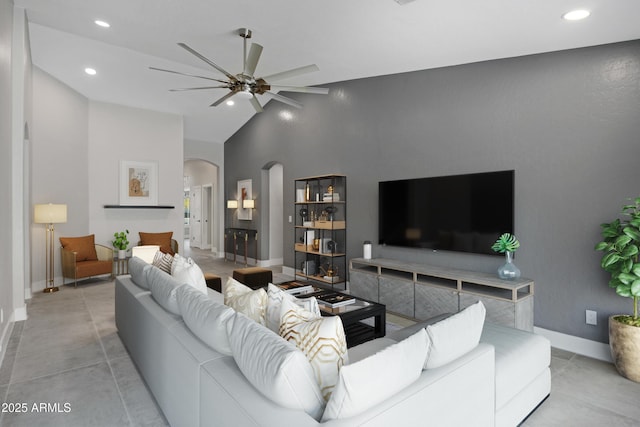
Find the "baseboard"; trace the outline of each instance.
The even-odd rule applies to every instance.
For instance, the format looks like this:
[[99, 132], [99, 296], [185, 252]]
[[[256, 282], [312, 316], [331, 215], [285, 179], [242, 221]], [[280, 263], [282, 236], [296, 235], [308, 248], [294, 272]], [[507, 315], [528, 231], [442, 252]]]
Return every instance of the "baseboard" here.
[[283, 264], [283, 258], [276, 258], [278, 259], [259, 260], [258, 262], [258, 266], [261, 267], [265, 267], [278, 266]]
[[7, 321], [5, 326], [2, 331], [2, 334], [0, 334], [0, 366], [2, 365], [8, 344], [10, 338], [13, 330], [14, 322], [10, 321]]
[[534, 332], [543, 336], [550, 340], [551, 346], [560, 349], [596, 359], [612, 363], [609, 345], [602, 343], [574, 336], [553, 331], [538, 327], [534, 327]]
[[10, 319], [11, 322], [23, 321], [27, 319], [27, 313], [26, 304], [25, 306], [15, 309]]

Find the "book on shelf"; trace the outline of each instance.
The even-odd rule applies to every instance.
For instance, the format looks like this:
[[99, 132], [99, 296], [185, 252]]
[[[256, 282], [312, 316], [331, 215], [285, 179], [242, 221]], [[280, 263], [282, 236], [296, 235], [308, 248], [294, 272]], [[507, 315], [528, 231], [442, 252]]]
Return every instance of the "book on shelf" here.
[[334, 308], [343, 306], [355, 303], [356, 298], [349, 295], [334, 293], [327, 293], [320, 295], [316, 296], [318, 303], [329, 307]]
[[312, 285], [310, 284], [298, 282], [292, 281], [294, 282], [288, 282], [277, 285], [285, 292], [292, 295], [305, 294], [313, 291], [314, 289]]

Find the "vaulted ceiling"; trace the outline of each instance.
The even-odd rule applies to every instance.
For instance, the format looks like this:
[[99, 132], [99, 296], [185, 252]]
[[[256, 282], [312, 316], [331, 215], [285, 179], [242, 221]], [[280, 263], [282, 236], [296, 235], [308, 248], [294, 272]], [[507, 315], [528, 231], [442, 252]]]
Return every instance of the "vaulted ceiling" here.
[[[315, 63], [321, 71], [277, 82], [289, 85], [319, 85], [339, 81], [624, 41], [640, 38], [640, 0], [415, 0], [402, 5], [393, 0], [269, 0], [14, 0], [15, 6], [26, 10], [29, 23], [33, 62], [37, 66], [90, 99], [184, 115], [185, 138], [222, 144], [256, 113], [247, 100], [237, 100], [234, 105], [208, 106], [224, 94], [226, 88], [185, 92], [168, 92], [172, 88], [209, 85], [203, 80], [149, 70], [150, 66], [217, 78], [224, 76], [176, 44], [183, 41], [235, 75], [242, 70], [242, 39], [236, 33], [244, 26], [254, 31], [251, 41], [265, 46], [255, 75], [260, 76]], [[592, 15], [581, 21], [565, 21], [560, 15], [577, 8], [589, 9]], [[83, 72], [86, 67], [93, 67], [98, 73], [92, 77]], [[97, 27], [95, 20], [108, 21], [110, 28]], [[260, 98], [263, 105], [269, 97]]]

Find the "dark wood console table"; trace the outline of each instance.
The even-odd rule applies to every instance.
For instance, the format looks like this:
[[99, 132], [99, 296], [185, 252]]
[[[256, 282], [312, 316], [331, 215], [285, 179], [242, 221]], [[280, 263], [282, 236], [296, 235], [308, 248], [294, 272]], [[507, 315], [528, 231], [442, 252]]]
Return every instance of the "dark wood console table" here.
[[[240, 247], [241, 244], [243, 249], [241, 253], [244, 258], [244, 263], [246, 267], [248, 263], [249, 248], [253, 246], [256, 264], [258, 259], [258, 230], [242, 228], [225, 228], [224, 240], [225, 262], [227, 259], [227, 253], [233, 253], [233, 262], [236, 263], [240, 252]], [[233, 246], [231, 251], [229, 251], [229, 243]]]

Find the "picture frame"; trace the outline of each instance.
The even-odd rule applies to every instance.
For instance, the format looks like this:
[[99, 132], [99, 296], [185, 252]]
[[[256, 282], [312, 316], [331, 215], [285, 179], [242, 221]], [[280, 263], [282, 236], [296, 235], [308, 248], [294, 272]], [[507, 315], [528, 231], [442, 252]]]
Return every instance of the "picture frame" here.
[[121, 160], [120, 165], [119, 194], [119, 199], [120, 205], [129, 205], [127, 206], [139, 205], [158, 206], [158, 162], [152, 161], [143, 161]]
[[244, 200], [252, 199], [252, 179], [247, 179], [245, 180], [239, 180], [237, 183], [237, 195], [239, 201], [238, 206], [237, 215], [239, 220], [252, 220], [252, 209], [244, 207]]

